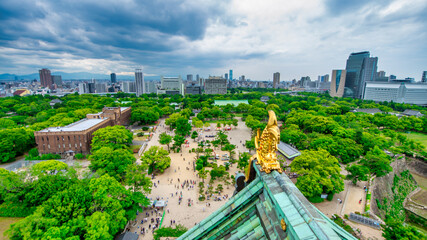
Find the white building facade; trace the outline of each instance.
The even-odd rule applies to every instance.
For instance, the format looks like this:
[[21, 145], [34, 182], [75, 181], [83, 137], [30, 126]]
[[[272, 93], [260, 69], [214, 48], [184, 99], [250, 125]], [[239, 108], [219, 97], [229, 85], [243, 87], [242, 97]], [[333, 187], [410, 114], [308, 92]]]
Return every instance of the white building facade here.
[[371, 82], [367, 82], [365, 87], [364, 100], [372, 100], [376, 102], [380, 102], [385, 101], [389, 102], [404, 103], [420, 105], [427, 105], [427, 84], [409, 83], [385, 83]]

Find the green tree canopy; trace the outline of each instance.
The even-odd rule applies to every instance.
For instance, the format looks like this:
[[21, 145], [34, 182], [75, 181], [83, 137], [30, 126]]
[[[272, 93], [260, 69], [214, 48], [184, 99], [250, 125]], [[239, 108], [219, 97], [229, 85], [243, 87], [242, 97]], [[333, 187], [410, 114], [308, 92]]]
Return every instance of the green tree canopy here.
[[390, 165], [390, 156], [389, 156], [377, 146], [375, 146], [373, 150], [369, 151], [361, 161], [360, 159], [360, 164], [368, 168], [371, 174], [371, 175], [375, 175], [376, 177], [380, 177], [385, 175], [392, 171], [392, 167]]
[[103, 128], [99, 129], [93, 133], [93, 137], [91, 146], [92, 148], [92, 152], [96, 151], [103, 147], [109, 147], [113, 149], [126, 149], [132, 144], [133, 134], [123, 126], [117, 125], [115, 126], [110, 126]]
[[175, 124], [176, 125], [175, 134], [182, 135], [180, 136], [185, 136], [189, 134], [191, 130], [192, 127], [187, 118], [181, 117], [179, 118], [178, 118]]
[[63, 162], [55, 160], [48, 160], [36, 164], [31, 168], [31, 172], [33, 176], [37, 176], [39, 177], [43, 175], [46, 175], [60, 173], [60, 171], [69, 169], [68, 168], [68, 165]]
[[120, 181], [125, 176], [128, 165], [132, 165], [136, 160], [134, 156], [130, 150], [126, 149], [114, 149], [110, 147], [102, 147], [89, 156], [90, 163], [89, 167], [92, 171], [96, 171], [100, 170], [107, 173], [115, 178]]
[[290, 165], [291, 171], [297, 173], [299, 176], [296, 185], [301, 192], [308, 198], [319, 196], [323, 193], [337, 193], [344, 190], [344, 184], [343, 177], [340, 173], [341, 169], [337, 159], [325, 150], [321, 149], [319, 150], [304, 150], [301, 155], [294, 159]]
[[385, 239], [390, 240], [418, 240], [427, 239], [427, 236], [412, 226], [406, 225], [404, 223], [397, 221], [391, 220], [393, 221], [387, 221], [386, 225], [383, 225], [383, 233], [382, 235]]
[[347, 180], [351, 180], [353, 184], [356, 184], [358, 180], [359, 181], [367, 181], [368, 179], [369, 173], [369, 169], [365, 166], [356, 164], [352, 164], [347, 166], [346, 169], [348, 171], [348, 175], [346, 177]]
[[159, 118], [159, 113], [152, 109], [148, 108], [139, 108], [135, 109], [132, 109], [131, 118], [131, 123], [140, 122], [140, 125], [143, 125], [152, 124], [158, 120]]
[[172, 136], [169, 135], [165, 132], [164, 132], [159, 135], [159, 143], [163, 145], [167, 145], [168, 149], [169, 152], [170, 150], [170, 144], [172, 141]]
[[148, 149], [148, 150], [144, 152], [143, 156], [141, 158], [142, 164], [148, 167], [148, 173], [150, 174], [155, 171], [157, 171], [163, 173], [165, 169], [169, 167], [171, 163], [171, 159], [168, 152], [162, 148], [157, 146], [153, 146]]

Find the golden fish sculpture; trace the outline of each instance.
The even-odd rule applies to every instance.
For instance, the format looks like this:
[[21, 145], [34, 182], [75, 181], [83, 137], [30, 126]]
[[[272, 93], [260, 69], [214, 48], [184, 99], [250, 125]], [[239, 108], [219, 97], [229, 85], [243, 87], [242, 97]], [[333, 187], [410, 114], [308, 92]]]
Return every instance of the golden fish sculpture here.
[[257, 134], [255, 140], [256, 153], [250, 158], [249, 163], [249, 167], [246, 175], [246, 179], [250, 178], [249, 177], [250, 167], [252, 163], [252, 160], [257, 159], [257, 164], [261, 165], [261, 171], [265, 171], [266, 173], [270, 173], [271, 171], [276, 170], [280, 173], [282, 173], [282, 169], [279, 162], [277, 160], [277, 156], [276, 152], [277, 150], [277, 146], [280, 140], [280, 130], [277, 124], [277, 119], [274, 111], [270, 110], [268, 111], [269, 119], [266, 127], [260, 135], [260, 129], [257, 130]]

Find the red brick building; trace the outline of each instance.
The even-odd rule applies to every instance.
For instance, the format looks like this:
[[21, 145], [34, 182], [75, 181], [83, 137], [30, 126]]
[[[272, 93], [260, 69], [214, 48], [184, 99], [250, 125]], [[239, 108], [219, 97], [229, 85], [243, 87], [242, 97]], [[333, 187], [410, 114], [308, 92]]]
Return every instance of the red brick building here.
[[102, 112], [95, 114], [87, 114], [87, 118], [81, 120], [63, 127], [51, 127], [34, 133], [38, 150], [40, 154], [55, 153], [53, 154], [76, 153], [81, 153], [86, 154], [90, 153], [90, 146], [92, 139], [92, 134], [97, 130], [108, 126], [121, 125], [128, 125], [130, 119], [131, 111], [131, 107], [104, 107]]

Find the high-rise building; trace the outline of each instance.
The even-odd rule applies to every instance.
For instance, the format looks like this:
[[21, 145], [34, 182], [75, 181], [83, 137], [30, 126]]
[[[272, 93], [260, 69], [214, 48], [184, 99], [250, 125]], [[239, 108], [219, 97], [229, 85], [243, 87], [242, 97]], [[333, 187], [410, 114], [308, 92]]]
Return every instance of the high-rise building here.
[[224, 77], [226, 78], [224, 79], [228, 79], [228, 73], [225, 73]]
[[347, 61], [346, 66], [346, 83], [345, 88], [348, 88], [345, 92], [344, 97], [353, 97], [353, 98], [361, 95], [359, 91], [361, 91], [360, 84], [361, 86], [362, 76], [361, 78], [362, 73], [362, 69], [364, 64], [364, 59], [370, 57], [370, 55], [369, 51], [365, 51], [363, 52], [351, 53]]
[[240, 78], [241, 81], [245, 81], [246, 79], [245, 80], [245, 75], [242, 75]]
[[382, 71], [378, 71], [377, 74], [377, 78], [382, 78], [386, 76], [386, 72], [381, 70]]
[[229, 71], [229, 79], [230, 81], [233, 80], [233, 71], [231, 68]]
[[115, 73], [111, 73], [110, 75], [111, 81], [111, 83], [116, 83], [116, 74]]
[[226, 94], [227, 92], [227, 81], [225, 78], [219, 77], [209, 77], [209, 78], [205, 80], [205, 87], [204, 85], [205, 94]]
[[365, 58], [363, 62], [363, 66], [361, 74], [361, 79], [359, 84], [359, 88], [357, 91], [357, 95], [355, 97], [359, 99], [363, 99], [365, 86], [366, 82], [370, 82], [375, 81], [375, 80], [377, 73], [377, 68], [378, 58], [376, 57], [368, 57], [370, 58]]
[[280, 74], [281, 73], [277, 72], [273, 74], [273, 88], [277, 88], [280, 83]]
[[427, 83], [427, 71], [423, 71], [422, 78], [421, 77], [421, 82], [426, 83]]
[[139, 96], [145, 93], [145, 87], [143, 74], [142, 69], [136, 69], [135, 74], [136, 93], [137, 96]]
[[62, 85], [62, 79], [61, 75], [51, 75], [52, 79], [52, 83], [56, 85], [58, 87], [62, 87], [63, 83]]
[[96, 93], [103, 93], [107, 92], [107, 84], [105, 83], [96, 83], [95, 85], [95, 89]]
[[87, 93], [95, 93], [96, 89], [95, 84], [97, 83], [91, 82], [89, 83], [87, 83], [87, 87], [88, 91]]
[[330, 91], [329, 93], [331, 97], [343, 97], [345, 89], [346, 79], [346, 70], [333, 70], [332, 72], [332, 76], [330, 86]]
[[154, 81], [146, 81], [145, 84], [145, 92], [148, 93], [157, 93], [157, 89], [156, 85]]
[[184, 93], [184, 88], [182, 82], [181, 76], [175, 77], [167, 77], [161, 76], [161, 89], [164, 90], [175, 90], [179, 91], [179, 94], [183, 95]]
[[79, 83], [78, 87], [79, 91], [78, 90], [79, 94], [84, 94], [89, 92], [88, 89], [87, 84], [85, 83]]
[[128, 81], [124, 81], [126, 82], [122, 82], [122, 91], [125, 93], [135, 93], [136, 91], [136, 83], [134, 82]]
[[52, 88], [53, 82], [52, 83], [51, 71], [48, 69], [44, 68], [40, 70], [39, 71], [40, 81], [42, 86]]
[[187, 77], [187, 81], [193, 81], [193, 75], [192, 74], [188, 74]]

